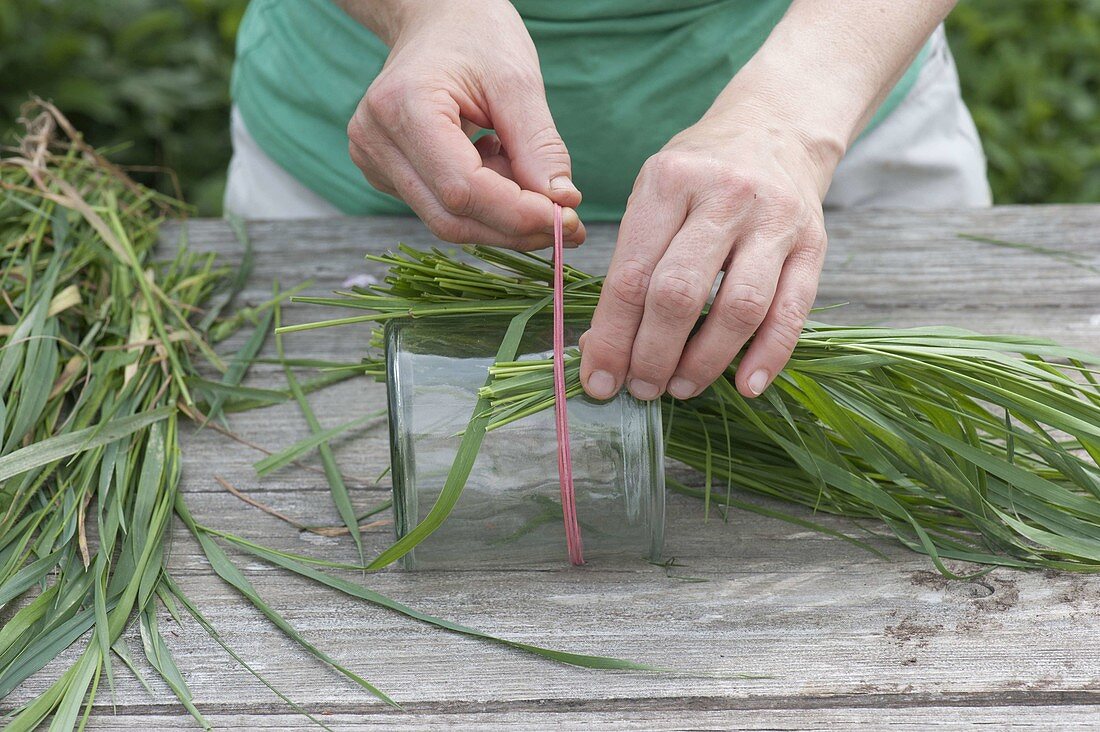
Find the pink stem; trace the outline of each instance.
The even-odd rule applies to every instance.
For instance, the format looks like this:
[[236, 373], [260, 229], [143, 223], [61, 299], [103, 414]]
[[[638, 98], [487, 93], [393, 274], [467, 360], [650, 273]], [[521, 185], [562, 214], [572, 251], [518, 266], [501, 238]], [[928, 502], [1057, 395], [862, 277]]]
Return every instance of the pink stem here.
[[554, 204], [553, 345], [553, 354], [556, 428], [558, 445], [558, 462], [563, 514], [569, 559], [574, 566], [584, 564], [582, 539], [576, 513], [576, 505], [567, 414], [564, 366], [564, 301], [562, 209], [560, 205]]

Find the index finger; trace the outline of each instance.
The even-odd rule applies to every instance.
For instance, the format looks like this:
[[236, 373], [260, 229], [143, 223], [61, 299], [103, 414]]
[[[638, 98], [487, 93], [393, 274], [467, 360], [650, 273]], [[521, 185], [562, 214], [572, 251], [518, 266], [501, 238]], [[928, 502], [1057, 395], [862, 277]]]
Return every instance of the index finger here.
[[631, 198], [623, 217], [615, 249], [582, 351], [581, 381], [587, 393], [596, 399], [608, 399], [622, 388], [630, 362], [635, 338], [641, 321], [650, 279], [658, 262], [686, 218], [687, 210], [683, 197], [663, 199], [655, 193], [643, 190]]
[[[408, 103], [396, 129], [387, 131], [389, 137], [421, 177], [444, 210], [453, 215], [473, 219], [509, 236], [523, 237], [545, 233], [547, 246], [552, 243], [553, 223], [553, 202], [542, 194], [522, 189], [516, 182], [485, 166], [480, 154], [463, 130], [458, 105], [446, 92], [439, 91], [422, 100]], [[564, 223], [568, 238], [579, 231], [579, 219], [574, 211], [567, 211]]]

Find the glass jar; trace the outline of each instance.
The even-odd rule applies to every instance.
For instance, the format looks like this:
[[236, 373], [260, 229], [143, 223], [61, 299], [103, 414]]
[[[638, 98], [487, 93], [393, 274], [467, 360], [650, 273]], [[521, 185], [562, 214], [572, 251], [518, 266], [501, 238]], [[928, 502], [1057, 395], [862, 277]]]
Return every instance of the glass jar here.
[[[510, 319], [497, 316], [442, 316], [389, 321], [385, 333], [392, 475], [396, 534], [400, 539], [430, 512], [445, 482], [467, 424]], [[444, 569], [559, 566], [567, 561], [560, 492], [553, 408], [487, 432], [459, 501], [443, 524], [402, 560], [406, 569]], [[568, 408], [577, 514], [587, 563], [598, 564], [635, 559], [659, 560], [663, 544], [665, 501], [660, 402], [640, 402], [625, 392], [602, 403], [584, 396], [570, 398]], [[550, 318], [534, 318], [528, 325], [515, 360], [548, 358], [551, 352]], [[583, 329], [568, 323], [565, 344], [573, 346]]]

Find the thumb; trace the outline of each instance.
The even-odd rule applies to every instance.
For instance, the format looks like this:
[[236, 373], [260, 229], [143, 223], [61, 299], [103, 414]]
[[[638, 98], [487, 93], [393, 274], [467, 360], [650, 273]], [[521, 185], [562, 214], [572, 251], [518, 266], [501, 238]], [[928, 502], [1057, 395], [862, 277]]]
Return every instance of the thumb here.
[[547, 103], [540, 79], [536, 84], [527, 84], [525, 89], [505, 91], [493, 106], [492, 115], [493, 126], [510, 161], [515, 180], [522, 188], [543, 194], [563, 207], [574, 208], [581, 202], [581, 194], [572, 181], [570, 156], [564, 142], [558, 132]]

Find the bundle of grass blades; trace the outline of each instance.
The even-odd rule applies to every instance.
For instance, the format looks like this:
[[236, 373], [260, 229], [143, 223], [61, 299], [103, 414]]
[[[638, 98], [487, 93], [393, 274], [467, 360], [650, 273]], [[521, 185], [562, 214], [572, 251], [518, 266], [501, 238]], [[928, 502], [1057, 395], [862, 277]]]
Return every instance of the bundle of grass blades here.
[[[240, 665], [268, 685], [224, 639], [168, 571], [168, 533], [174, 512], [197, 539], [214, 572], [306, 652], [387, 703], [395, 704], [386, 694], [303, 637], [288, 620], [267, 603], [219, 544], [357, 599], [445, 630], [497, 643], [558, 662], [591, 668], [641, 669], [646, 667], [616, 659], [567, 653], [502, 639], [407, 607], [336, 573], [364, 568], [279, 551], [196, 522], [180, 490], [180, 431], [199, 428], [229, 412], [295, 400], [310, 419], [306, 393], [348, 376], [348, 371], [299, 383], [285, 358], [286, 390], [247, 389], [239, 386], [290, 291], [228, 315], [229, 305], [247, 276], [247, 262], [235, 272], [181, 246], [168, 262], [153, 258], [159, 223], [184, 211], [179, 203], [139, 185], [86, 144], [57, 109], [41, 101], [27, 110], [27, 133], [18, 148], [0, 150], [0, 703], [20, 684], [73, 646], [79, 650], [52, 684], [30, 702], [0, 718], [0, 726], [12, 732], [35, 729], [52, 715], [50, 730], [82, 728], [105, 684], [113, 694], [120, 663], [147, 687], [123, 632], [137, 623], [143, 657], [198, 722], [209, 729], [162, 632], [164, 609], [179, 623], [181, 608]], [[319, 426], [312, 419], [314, 434], [261, 462], [267, 472], [301, 457], [309, 449], [320, 450], [338, 511], [347, 500], [346, 489]], [[226, 364], [211, 346], [250, 321], [254, 331]], [[271, 686], [284, 701], [322, 727], [319, 720]], [[355, 538], [361, 517], [351, 516], [348, 531]]]
[[[881, 521], [905, 546], [928, 554], [944, 574], [943, 558], [1022, 568], [1046, 567], [1083, 571], [1100, 570], [1100, 390], [1094, 373], [1100, 357], [1033, 338], [982, 335], [954, 328], [841, 327], [812, 323], [805, 328], [789, 364], [762, 398], [747, 401], [733, 387], [736, 360], [722, 379], [698, 397], [682, 403], [665, 396], [666, 454], [704, 473], [704, 487], [696, 489], [669, 478], [673, 488], [714, 503], [760, 512], [861, 542], [806, 518], [806, 513], [744, 500], [749, 492], [836, 515]], [[467, 250], [480, 264], [462, 261], [438, 250], [422, 252], [403, 247], [396, 253], [372, 259], [390, 268], [382, 284], [306, 301], [367, 311], [301, 328], [453, 314], [520, 313], [549, 296], [551, 265], [538, 257], [476, 247]], [[480, 395], [490, 404], [483, 418], [489, 430], [553, 405], [551, 363], [546, 362], [497, 363]], [[602, 281], [572, 268], [566, 272], [566, 312], [577, 319], [591, 319]], [[568, 393], [580, 394], [578, 353], [568, 357]], [[379, 361], [367, 360], [367, 372], [381, 374]]]
[[[161, 633], [157, 610], [158, 597], [175, 614], [175, 599], [189, 605], [165, 573], [169, 524], [178, 497], [180, 412], [195, 413], [190, 385], [197, 375], [195, 355], [224, 370], [208, 341], [233, 329], [239, 320], [217, 318], [229, 295], [230, 270], [216, 265], [212, 256], [180, 251], [172, 261], [152, 260], [159, 223], [184, 211], [178, 202], [138, 185], [86, 144], [56, 108], [41, 102], [27, 108], [27, 132], [18, 148], [5, 149], [0, 160], [0, 429], [0, 555], [0, 699], [81, 638], [85, 648], [50, 687], [14, 715], [6, 729], [32, 729], [53, 713], [52, 730], [76, 727], [90, 711], [102, 678], [114, 690], [114, 661], [134, 668], [121, 633], [135, 621], [140, 625], [144, 656], [188, 709], [200, 717]], [[220, 305], [199, 311], [218, 291]]]
[[147, 639], [146, 654], [185, 703], [188, 696], [160, 634], [154, 605], [165, 557], [165, 540], [179, 478], [177, 399], [188, 400], [189, 349], [183, 344], [203, 342], [188, 320], [189, 309], [207, 299], [227, 275], [208, 258], [182, 253], [172, 262], [154, 263], [149, 258], [160, 220], [180, 213], [177, 203], [135, 184], [84, 144], [56, 109], [44, 105], [33, 109], [22, 145], [0, 157], [0, 294], [0, 609], [16, 608], [21, 598], [34, 596], [6, 619], [0, 632], [0, 699], [90, 630], [87, 648], [48, 690], [12, 720], [8, 729], [31, 729], [53, 711], [58, 730], [76, 725], [86, 693], [93, 699], [102, 672], [113, 685], [111, 657], [131, 658], [118, 643], [122, 631], [135, 613]]

